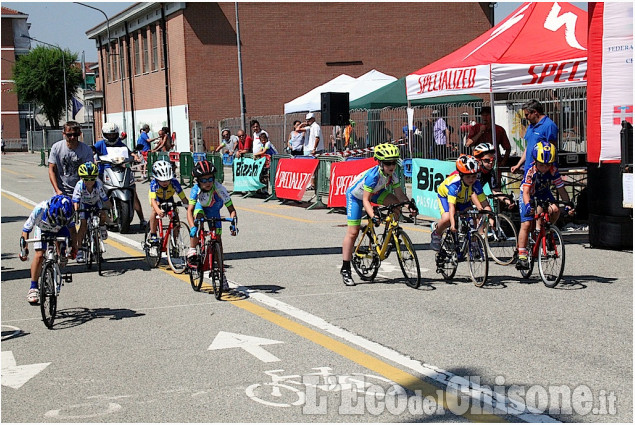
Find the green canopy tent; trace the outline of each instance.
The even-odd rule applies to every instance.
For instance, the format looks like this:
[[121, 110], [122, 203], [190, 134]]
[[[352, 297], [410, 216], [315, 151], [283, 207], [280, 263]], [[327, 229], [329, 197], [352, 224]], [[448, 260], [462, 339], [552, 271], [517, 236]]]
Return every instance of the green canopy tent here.
[[[408, 106], [408, 101], [406, 95], [405, 76], [368, 94], [351, 102], [349, 106], [350, 110], [361, 109], [369, 110], [372, 109], [381, 109], [387, 107], [403, 107]], [[450, 96], [444, 96], [421, 99], [411, 100], [410, 105], [415, 106], [431, 105], [452, 103], [456, 104], [477, 102], [482, 103], [482, 98], [470, 95], [452, 95]]]

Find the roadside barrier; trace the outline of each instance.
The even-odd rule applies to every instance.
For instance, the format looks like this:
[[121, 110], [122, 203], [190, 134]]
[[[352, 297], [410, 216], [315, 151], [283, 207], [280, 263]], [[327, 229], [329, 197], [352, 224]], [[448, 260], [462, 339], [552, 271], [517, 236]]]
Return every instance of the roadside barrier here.
[[269, 181], [271, 189], [271, 195], [264, 201], [266, 202], [272, 200], [278, 200], [275, 190], [275, 182], [279, 160], [285, 158], [291, 158], [294, 156], [287, 154], [275, 154], [271, 156], [270, 168], [269, 170], [270, 176]]
[[222, 184], [224, 181], [224, 168], [222, 160], [222, 157], [220, 153], [206, 153], [206, 159], [211, 162], [215, 166], [216, 172], [215, 179]]
[[[180, 163], [180, 183], [185, 187], [189, 187], [193, 186], [193, 179], [192, 174], [194, 162], [193, 160], [192, 153], [188, 152], [182, 152], [179, 159]], [[186, 186], [185, 179], [187, 179], [187, 184]]]
[[50, 149], [41, 149], [41, 161], [39, 165], [40, 166], [48, 166], [48, 158], [50, 154]]
[[337, 156], [321, 155], [316, 158], [320, 161], [317, 168], [315, 181], [316, 187], [316, 202], [309, 206], [307, 210], [318, 208], [326, 208], [327, 206], [322, 201], [321, 196], [327, 196], [328, 198], [330, 187], [330, 180], [331, 164], [335, 162], [341, 162], [344, 160], [342, 156]]

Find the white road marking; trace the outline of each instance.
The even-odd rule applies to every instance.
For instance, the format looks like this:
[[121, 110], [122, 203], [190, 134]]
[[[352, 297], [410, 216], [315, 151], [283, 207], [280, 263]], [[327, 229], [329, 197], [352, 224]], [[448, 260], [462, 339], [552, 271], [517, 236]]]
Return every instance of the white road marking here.
[[208, 350], [217, 350], [229, 348], [240, 348], [251, 354], [260, 360], [267, 363], [280, 361], [281, 360], [260, 346], [265, 345], [280, 344], [284, 342], [280, 341], [274, 340], [251, 336], [244, 335], [222, 331], [220, 331], [215, 338], [212, 343], [208, 348]]
[[12, 351], [1, 351], [1, 358], [2, 363], [1, 370], [1, 385], [17, 389], [21, 387], [27, 382], [52, 363], [42, 363], [18, 366]]

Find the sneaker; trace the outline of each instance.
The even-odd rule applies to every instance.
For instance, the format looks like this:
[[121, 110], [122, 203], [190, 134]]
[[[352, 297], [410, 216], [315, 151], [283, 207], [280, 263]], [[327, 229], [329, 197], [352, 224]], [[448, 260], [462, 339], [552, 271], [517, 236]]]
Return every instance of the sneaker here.
[[76, 259], [77, 263], [85, 263], [86, 260], [85, 257], [84, 251], [85, 250], [81, 249], [77, 252]]
[[197, 267], [198, 259], [197, 253], [195, 248], [190, 248], [186, 257], [186, 260], [189, 267], [194, 269]]
[[222, 286], [223, 291], [229, 291], [229, 285], [225, 274], [223, 274], [223, 288]]
[[439, 251], [441, 246], [441, 236], [437, 235], [436, 230], [431, 234], [431, 238], [430, 247], [435, 251]]
[[153, 245], [157, 245], [160, 243], [160, 239], [155, 235], [153, 235], [148, 238], [148, 242]]
[[529, 264], [528, 257], [525, 255], [521, 255], [523, 256], [519, 256], [516, 265], [516, 269], [519, 270], [529, 270]]
[[101, 226], [100, 225], [101, 239], [103, 240], [107, 240], [108, 238], [108, 234], [107, 229], [105, 225]]
[[28, 302], [32, 304], [36, 304], [39, 303], [39, 290], [37, 289], [30, 289], [28, 293], [27, 298]]
[[347, 286], [355, 286], [355, 283], [352, 278], [351, 271], [352, 270], [346, 270], [342, 269], [340, 272], [341, 276], [342, 274], [343, 283]]

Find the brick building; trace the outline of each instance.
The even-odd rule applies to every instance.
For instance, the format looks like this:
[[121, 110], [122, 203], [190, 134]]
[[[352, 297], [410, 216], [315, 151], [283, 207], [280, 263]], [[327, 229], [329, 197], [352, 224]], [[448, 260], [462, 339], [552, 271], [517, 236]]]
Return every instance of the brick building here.
[[[357, 77], [372, 69], [400, 77], [439, 59], [492, 27], [493, 11], [489, 3], [356, 3], [243, 3], [238, 5], [244, 88], [247, 117], [282, 114], [284, 103], [343, 73]], [[96, 40], [100, 64], [96, 90], [103, 93], [102, 109], [95, 109], [96, 129], [104, 118], [125, 126], [125, 131], [136, 136], [142, 124], [148, 123], [154, 132], [168, 124], [177, 135], [176, 145], [179, 151], [188, 151], [191, 121], [214, 122], [225, 118], [241, 116], [236, 36], [236, 13], [233, 2], [219, 3], [185, 3], [137, 3], [87, 32], [88, 37]], [[218, 141], [206, 140], [207, 149]], [[108, 47], [108, 30], [112, 41]]]
[[21, 34], [28, 34], [28, 26], [27, 21], [28, 15], [2, 6], [1, 11], [1, 57], [2, 61], [1, 72], [1, 113], [2, 139], [17, 139], [22, 137], [26, 137], [26, 112], [21, 121], [17, 93], [13, 92], [14, 87], [14, 83], [12, 79], [12, 69], [18, 55], [28, 53], [29, 49], [29, 40], [20, 38]]

